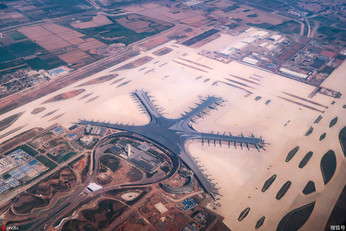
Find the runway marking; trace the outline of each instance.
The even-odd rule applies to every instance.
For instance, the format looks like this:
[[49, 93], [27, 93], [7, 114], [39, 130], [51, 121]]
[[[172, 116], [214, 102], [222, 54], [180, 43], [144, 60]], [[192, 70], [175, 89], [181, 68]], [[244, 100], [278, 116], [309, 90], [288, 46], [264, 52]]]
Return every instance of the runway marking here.
[[193, 61], [186, 59], [182, 58], [178, 58], [187, 62], [189, 62], [202, 67], [206, 68], [210, 70], [214, 70], [213, 69], [205, 65], [197, 63]]
[[257, 81], [261, 81], [260, 80], [253, 77], [248, 77]]
[[250, 94], [252, 94], [254, 93], [242, 87], [237, 86], [227, 82], [221, 81], [217, 81], [212, 84], [213, 85], [217, 85], [217, 83], [222, 83], [229, 86], [239, 89], [240, 89]]
[[143, 74], [146, 74], [154, 71], [156, 69], [151, 69], [147, 71]]
[[61, 113], [63, 114], [60, 114], [56, 116], [55, 116], [49, 120], [49, 122], [57, 119], [63, 116], [64, 114], [65, 116], [65, 113]]
[[234, 83], [235, 83], [239, 85], [253, 89], [255, 89], [255, 88], [246, 84], [233, 80], [229, 79], [230, 78], [225, 78], [226, 80], [231, 82]]
[[132, 81], [130, 80], [125, 82], [124, 82], [118, 85], [117, 88], [124, 86], [130, 82]]
[[327, 107], [326, 106], [314, 101], [306, 99], [302, 97], [300, 97], [290, 93], [282, 92], [283, 93], [289, 96], [302, 100], [306, 102], [308, 102], [315, 105], [323, 107]]
[[115, 84], [125, 79], [125, 77], [124, 77], [122, 78], [121, 78], [117, 80], [116, 80], [109, 85], [111, 85]]
[[194, 67], [190, 65], [182, 63], [178, 61], [173, 60], [173, 62], [177, 63], [184, 66], [197, 70], [205, 73], [209, 73], [208, 72], [199, 68]]
[[277, 97], [287, 101], [298, 105], [304, 107], [315, 111], [322, 112], [322, 111], [316, 108], [309, 106], [305, 104], [301, 103], [298, 102], [284, 97], [278, 96]]
[[97, 96], [95, 97], [94, 97], [85, 102], [85, 104], [93, 101], [100, 97], [101, 96]]
[[86, 98], [93, 94], [93, 92], [88, 94], [87, 94], [78, 99], [79, 100], [85, 99]]
[[255, 77], [264, 78], [264, 77], [257, 74], [253, 74]]
[[247, 82], [252, 83], [256, 85], [261, 85], [259, 83], [252, 81], [242, 77], [233, 75], [232, 74], [228, 74], [233, 77]]

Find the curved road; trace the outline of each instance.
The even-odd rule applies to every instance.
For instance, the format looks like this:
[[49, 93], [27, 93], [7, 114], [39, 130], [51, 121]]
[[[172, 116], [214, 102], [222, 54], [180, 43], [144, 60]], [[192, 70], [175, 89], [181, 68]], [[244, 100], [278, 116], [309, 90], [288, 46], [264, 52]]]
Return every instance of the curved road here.
[[142, 187], [146, 187], [152, 184], [157, 183], [171, 176], [178, 168], [177, 163], [174, 158], [170, 157], [173, 163], [173, 167], [171, 171], [168, 175], [161, 179], [153, 182], [149, 182], [145, 184], [138, 184], [116, 185], [105, 187], [99, 190], [93, 192], [85, 193], [83, 192], [91, 182], [95, 175], [96, 171], [96, 164], [100, 157], [105, 154], [98, 152], [99, 146], [106, 140], [116, 136], [121, 136], [126, 135], [130, 136], [130, 133], [115, 133], [117, 134], [112, 134], [105, 137], [98, 142], [93, 151], [91, 160], [90, 164], [92, 167], [83, 186], [71, 195], [69, 199], [60, 204], [56, 205], [48, 212], [43, 216], [31, 222], [35, 224], [27, 230], [30, 231], [45, 230], [46, 226], [52, 224], [57, 219], [64, 214], [76, 207], [85, 200], [88, 199], [100, 197], [104, 192], [117, 189], [123, 188]]

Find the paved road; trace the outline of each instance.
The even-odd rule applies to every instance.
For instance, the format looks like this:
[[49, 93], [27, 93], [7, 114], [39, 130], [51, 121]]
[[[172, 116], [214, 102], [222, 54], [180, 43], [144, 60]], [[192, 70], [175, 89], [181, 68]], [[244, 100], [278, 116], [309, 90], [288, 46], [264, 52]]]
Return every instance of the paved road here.
[[21, 193], [25, 191], [31, 187], [36, 184], [50, 175], [54, 172], [56, 172], [65, 167], [69, 165], [68, 164], [72, 162], [81, 156], [82, 155], [77, 155], [69, 160], [63, 164], [60, 165], [51, 171], [49, 171], [44, 174], [40, 176], [31, 183], [27, 185], [20, 187], [11, 192], [10, 194], [0, 197], [0, 204], [2, 204], [6, 203], [13, 198], [17, 196]]
[[138, 184], [138, 183], [123, 185], [114, 185], [108, 186], [96, 191], [92, 192], [87, 190], [87, 186], [91, 183], [94, 178], [97, 171], [97, 163], [100, 157], [104, 155], [103, 150], [99, 146], [104, 143], [104, 141], [110, 138], [115, 135], [122, 135], [120, 134], [110, 134], [112, 135], [103, 138], [95, 147], [92, 154], [90, 165], [92, 166], [90, 171], [86, 178], [85, 182], [80, 188], [70, 195], [70, 199], [63, 202], [63, 203], [55, 205], [49, 212], [35, 220], [34, 221], [34, 225], [28, 230], [31, 231], [43, 230], [47, 223], [49, 225], [56, 221], [57, 219], [71, 210], [76, 207], [85, 200], [100, 197], [104, 193], [111, 190], [122, 189], [122, 188], [145, 187], [154, 183], [157, 183], [165, 179], [174, 173], [177, 169], [177, 167], [173, 168], [170, 174], [165, 177], [161, 179], [156, 180], [153, 182], [148, 182], [144, 184]]

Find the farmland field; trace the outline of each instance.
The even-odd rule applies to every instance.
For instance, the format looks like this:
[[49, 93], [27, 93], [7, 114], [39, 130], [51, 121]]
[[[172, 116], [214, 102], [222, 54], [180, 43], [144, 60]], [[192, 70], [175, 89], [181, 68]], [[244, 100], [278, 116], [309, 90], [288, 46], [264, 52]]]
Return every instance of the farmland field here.
[[148, 17], [143, 16], [135, 14], [128, 14], [130, 15], [125, 15], [113, 17], [108, 18], [114, 23], [90, 28], [85, 28], [81, 30], [83, 33], [96, 38], [107, 44], [116, 43], [123, 43], [127, 45], [142, 39], [156, 34], [173, 26], [173, 24], [165, 22], [152, 19]]
[[19, 40], [27, 38], [27, 37], [22, 34], [22, 33], [15, 31], [8, 33], [8, 36], [12, 38], [12, 39], [16, 41]]

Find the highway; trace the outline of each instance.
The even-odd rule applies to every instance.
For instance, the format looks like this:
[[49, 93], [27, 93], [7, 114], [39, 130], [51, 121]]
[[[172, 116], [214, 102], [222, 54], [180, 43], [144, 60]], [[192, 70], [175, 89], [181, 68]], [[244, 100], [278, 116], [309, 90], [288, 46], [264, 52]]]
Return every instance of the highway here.
[[122, 185], [122, 184], [107, 186], [94, 192], [90, 192], [87, 187], [93, 180], [97, 171], [97, 163], [100, 157], [104, 155], [104, 148], [99, 147], [108, 139], [113, 138], [116, 136], [127, 136], [131, 137], [131, 133], [116, 133], [105, 137], [94, 147], [90, 161], [91, 169], [83, 185], [79, 186], [79, 188], [69, 196], [69, 199], [60, 204], [57, 204], [52, 208], [44, 215], [32, 221], [33, 225], [28, 231], [44, 230], [47, 223], [49, 225], [56, 221], [57, 219], [70, 211], [80, 205], [83, 201], [98, 198], [104, 193], [111, 190], [126, 188], [141, 187], [147, 187], [152, 184], [160, 182], [166, 179], [172, 175], [177, 169], [180, 164], [173, 160], [173, 167], [171, 171], [168, 175], [163, 178], [159, 179], [153, 179], [153, 181], [142, 184], [135, 183], [131, 184]]

